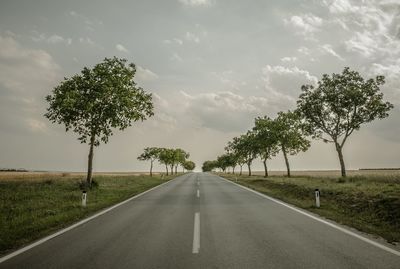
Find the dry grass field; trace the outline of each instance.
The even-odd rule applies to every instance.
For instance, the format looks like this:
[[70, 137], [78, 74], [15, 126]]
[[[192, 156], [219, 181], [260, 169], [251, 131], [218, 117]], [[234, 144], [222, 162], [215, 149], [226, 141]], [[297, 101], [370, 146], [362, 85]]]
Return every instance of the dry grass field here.
[[[346, 170], [348, 176], [385, 176], [383, 177], [392, 176], [400, 176], [400, 169], [395, 170]], [[341, 177], [340, 170], [301, 170], [296, 171], [291, 171], [292, 176], [301, 176], [322, 177]], [[269, 171], [269, 175], [274, 176], [285, 176], [287, 171]], [[256, 171], [252, 173], [255, 175], [264, 175], [264, 171]], [[247, 171], [243, 170], [243, 174], [247, 174]]]
[[[378, 235], [393, 243], [400, 242], [400, 170], [361, 170], [359, 171], [349, 171], [347, 178], [338, 177], [339, 171], [295, 171], [291, 178], [283, 176], [284, 172], [271, 172], [269, 177], [263, 178], [264, 172], [259, 172], [249, 178], [244, 172], [243, 176], [219, 173], [219, 175], [256, 190], [338, 222], [368, 233]], [[321, 207], [316, 209], [314, 192], [317, 187], [321, 192]]]
[[[57, 178], [80, 178], [82, 179], [86, 177], [86, 172], [39, 172], [41, 171], [35, 172], [0, 172], [0, 180], [31, 180], [35, 181], [36, 180], [42, 181], [43, 180]], [[139, 176], [149, 175], [149, 172], [93, 172], [93, 176]], [[162, 173], [153, 172], [153, 174], [157, 175]]]
[[85, 173], [55, 173], [33, 172], [19, 172], [13, 173], [5, 172], [0, 174], [0, 255], [22, 246], [90, 215], [99, 210], [112, 205], [164, 182], [176, 177], [176, 175], [165, 177], [158, 175], [151, 177], [142, 173], [96, 173], [93, 179], [96, 184], [88, 193], [88, 202], [86, 207], [82, 207], [81, 202], [82, 192], [80, 183], [85, 177]]

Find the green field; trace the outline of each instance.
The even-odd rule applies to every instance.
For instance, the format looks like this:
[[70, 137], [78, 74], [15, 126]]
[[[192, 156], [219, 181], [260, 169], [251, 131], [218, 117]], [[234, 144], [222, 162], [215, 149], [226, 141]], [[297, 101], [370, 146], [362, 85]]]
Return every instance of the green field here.
[[81, 205], [82, 192], [79, 185], [83, 176], [72, 176], [68, 174], [57, 176], [50, 174], [35, 178], [14, 179], [10, 176], [0, 180], [0, 253], [8, 252], [71, 224], [100, 210], [169, 180], [176, 176], [171, 176], [161, 179], [160, 174], [152, 177], [145, 175], [111, 175], [95, 176], [94, 180], [98, 183], [98, 187], [94, 188], [88, 192], [88, 204], [84, 209]]
[[[400, 176], [396, 174], [351, 176], [344, 179], [339, 177], [297, 176], [290, 178], [279, 176], [272, 176], [265, 178], [259, 175], [251, 176], [241, 176], [220, 173], [219, 175], [238, 183], [268, 195], [318, 214], [322, 216], [335, 221], [355, 228], [361, 231], [381, 236], [391, 243], [400, 242]], [[317, 187], [321, 193], [321, 208], [315, 208], [315, 196], [314, 192]]]

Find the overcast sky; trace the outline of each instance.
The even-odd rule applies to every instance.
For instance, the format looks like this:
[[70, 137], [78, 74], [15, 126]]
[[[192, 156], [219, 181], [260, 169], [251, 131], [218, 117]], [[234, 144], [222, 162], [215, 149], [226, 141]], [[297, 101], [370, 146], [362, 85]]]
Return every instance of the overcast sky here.
[[[340, 73], [346, 65], [366, 76], [385, 75], [387, 83], [382, 89], [387, 100], [396, 105], [389, 118], [362, 127], [360, 131], [350, 137], [344, 151], [347, 167], [351, 169], [370, 167], [400, 167], [400, 0], [363, 1], [337, 0], [310, 0], [238, 1], [226, 0], [56, 1], [2, 0], [0, 4], [0, 168], [20, 168], [65, 171], [85, 171], [89, 146], [79, 143], [75, 134], [65, 132], [64, 127], [51, 124], [43, 116], [46, 109], [44, 98], [63, 78], [78, 73], [85, 66], [90, 67], [108, 57], [116, 56], [126, 58], [137, 65], [136, 82], [146, 90], [152, 93], [155, 105], [155, 116], [143, 123], [138, 123], [123, 132], [115, 132], [109, 143], [96, 148], [93, 167], [97, 171], [143, 171], [148, 169], [148, 164], [135, 160], [145, 146], [180, 147], [188, 151], [199, 169], [204, 161], [223, 153], [223, 148], [229, 140], [251, 128], [255, 117], [266, 115], [274, 118], [278, 111], [294, 109], [301, 85], [318, 81], [324, 73]], [[292, 169], [338, 169], [339, 165], [333, 145], [314, 141], [309, 151], [290, 158]], [[284, 170], [284, 159], [279, 155], [269, 163], [272, 170]], [[262, 169], [261, 161], [255, 161], [255, 169]]]

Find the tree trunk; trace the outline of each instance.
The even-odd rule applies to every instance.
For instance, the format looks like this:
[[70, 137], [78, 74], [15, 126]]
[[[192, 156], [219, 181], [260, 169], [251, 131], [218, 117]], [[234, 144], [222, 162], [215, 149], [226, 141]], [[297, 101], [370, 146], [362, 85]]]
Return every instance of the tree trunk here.
[[267, 159], [264, 159], [263, 161], [265, 172], [265, 173], [264, 177], [268, 177], [267, 161]]
[[152, 177], [153, 161], [152, 159], [151, 163], [150, 172], [150, 176]]
[[342, 152], [342, 147], [336, 142], [335, 141], [336, 150], [338, 154], [339, 159], [341, 168], [341, 175], [342, 177], [346, 177], [346, 173], [345, 164]]
[[242, 173], [242, 166], [244, 165], [240, 165], [240, 174], [239, 174], [241, 177]]
[[88, 157], [88, 165], [87, 178], [86, 180], [89, 187], [91, 186], [92, 180], [93, 161], [93, 153], [94, 149], [95, 137], [93, 134], [90, 140], [90, 149]]
[[166, 174], [168, 177], [168, 165], [165, 165], [166, 169]]
[[248, 175], [251, 176], [251, 162], [249, 162], [247, 163], [248, 169]]
[[173, 175], [174, 173], [174, 165], [171, 165], [170, 168], [170, 174]]
[[290, 177], [291, 177], [290, 170], [289, 162], [288, 159], [285, 147], [283, 145], [282, 147], [282, 151], [284, 156], [285, 162], [287, 169], [287, 176]]
[[177, 171], [178, 165], [176, 165], [175, 168], [175, 174], [179, 173]]
[[235, 174], [235, 165], [232, 169], [232, 173]]

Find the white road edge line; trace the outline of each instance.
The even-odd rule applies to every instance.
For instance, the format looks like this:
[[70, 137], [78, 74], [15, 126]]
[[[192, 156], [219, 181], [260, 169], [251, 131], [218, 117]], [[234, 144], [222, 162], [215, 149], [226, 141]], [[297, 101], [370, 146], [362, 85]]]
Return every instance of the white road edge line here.
[[270, 200], [276, 203], [286, 207], [301, 214], [327, 225], [342, 232], [359, 239], [374, 246], [386, 251], [395, 255], [400, 256], [400, 251], [391, 248], [369, 239], [362, 236], [332, 223], [310, 214], [295, 207], [276, 199], [269, 196], [256, 191], [226, 179], [219, 176], [216, 176], [223, 180], [235, 185], [241, 188], [249, 191], [255, 194]]
[[44, 243], [49, 240], [54, 238], [67, 232], [83, 224], [112, 210], [141, 196], [160, 187], [169, 183], [182, 176], [180, 176], [173, 179], [163, 183], [143, 192], [138, 194], [119, 203], [95, 214], [74, 224], [55, 233], [41, 239], [33, 243], [26, 246], [0, 258], [0, 264], [6, 261], [35, 247]]
[[194, 216], [194, 227], [193, 240], [193, 244], [192, 253], [194, 254], [198, 254], [200, 250], [200, 213], [198, 212], [196, 212]]
[[200, 198], [200, 192], [198, 188], [197, 191], [197, 198]]

